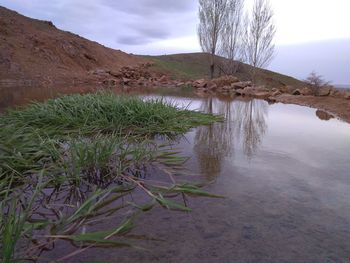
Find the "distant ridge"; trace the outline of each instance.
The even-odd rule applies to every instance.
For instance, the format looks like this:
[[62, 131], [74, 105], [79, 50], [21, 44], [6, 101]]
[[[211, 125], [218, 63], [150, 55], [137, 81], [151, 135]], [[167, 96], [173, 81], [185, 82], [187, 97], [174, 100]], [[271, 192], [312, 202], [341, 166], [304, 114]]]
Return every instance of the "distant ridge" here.
[[337, 87], [335, 88], [344, 89], [350, 89], [350, 85], [337, 84], [333, 86]]

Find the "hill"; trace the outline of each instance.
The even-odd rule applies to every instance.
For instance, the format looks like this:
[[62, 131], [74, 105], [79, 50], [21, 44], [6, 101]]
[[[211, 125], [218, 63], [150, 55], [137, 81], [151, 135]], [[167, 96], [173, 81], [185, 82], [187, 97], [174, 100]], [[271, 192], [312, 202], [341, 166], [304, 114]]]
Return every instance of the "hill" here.
[[[191, 79], [209, 78], [209, 54], [203, 53], [189, 53], [185, 54], [180, 54], [156, 56], [142, 56], [154, 62], [154, 70], [161, 72], [166, 72], [174, 78], [178, 78], [186, 80]], [[265, 84], [271, 87], [278, 87], [290, 85], [290, 86], [299, 87], [306, 86], [303, 82], [294, 78], [271, 71], [262, 69], [257, 69], [257, 82], [261, 84]], [[244, 81], [246, 80], [250, 80], [250, 74], [252, 67], [246, 64], [241, 63], [235, 76]], [[217, 56], [216, 60], [219, 64], [225, 62], [225, 58]], [[215, 67], [215, 76], [219, 76], [220, 72], [219, 68]]]
[[124, 66], [132, 66], [145, 61], [141, 58], [127, 54], [121, 51], [108, 48], [74, 34], [57, 29], [51, 22], [32, 19], [0, 6], [0, 80], [4, 81], [19, 80], [33, 80], [53, 82], [58, 81], [63, 82], [85, 80], [90, 77], [88, 72], [98, 69], [102, 69], [117, 70]]
[[[90, 74], [95, 72], [116, 72], [126, 66], [132, 67], [148, 61], [153, 61], [154, 65], [151, 70], [161, 75], [167, 74], [176, 79], [190, 79], [209, 78], [209, 59], [208, 54], [202, 53], [180, 54], [161, 56], [136, 56], [112, 49], [81, 37], [75, 34], [57, 29], [52, 22], [32, 19], [0, 6], [0, 79], [1, 83], [5, 82], [26, 83], [26, 81], [44, 83], [68, 83], [90, 82], [97, 79], [99, 74]], [[257, 81], [262, 84], [266, 84], [270, 87], [278, 87], [288, 85], [299, 87], [303, 85], [300, 81], [290, 77], [270, 71], [259, 69], [257, 75]], [[240, 80], [249, 80], [251, 67], [242, 63], [236, 75]], [[224, 62], [226, 58], [219, 57], [215, 59], [220, 63]], [[216, 67], [216, 77], [220, 72]]]

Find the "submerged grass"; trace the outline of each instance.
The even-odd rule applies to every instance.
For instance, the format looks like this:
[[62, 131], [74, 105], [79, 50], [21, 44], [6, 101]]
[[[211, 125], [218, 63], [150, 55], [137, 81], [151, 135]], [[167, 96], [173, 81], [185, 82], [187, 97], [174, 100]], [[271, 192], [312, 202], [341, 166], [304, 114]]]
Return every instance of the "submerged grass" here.
[[[189, 211], [189, 207], [169, 199], [175, 196], [195, 195], [202, 196], [214, 196], [202, 191], [198, 186], [176, 183], [174, 175], [185, 159], [173, 151], [169, 151], [166, 146], [154, 140], [155, 136], [161, 135], [168, 138], [184, 133], [192, 127], [209, 124], [222, 119], [219, 117], [183, 109], [162, 100], [143, 100], [139, 98], [118, 96], [108, 93], [99, 93], [84, 95], [72, 95], [50, 100], [44, 103], [34, 103], [27, 107], [9, 111], [0, 118], [0, 206], [1, 210], [0, 225], [2, 262], [12, 262], [22, 259], [34, 259], [58, 239], [68, 240], [78, 245], [78, 249], [71, 256], [93, 246], [133, 246], [132, 244], [114, 239], [126, 234], [132, 228], [131, 217], [121, 221], [115, 229], [98, 232], [81, 232], [82, 227], [88, 226], [131, 206], [138, 211], [147, 211], [157, 204], [169, 209]], [[144, 192], [146, 199], [136, 203], [133, 199], [125, 202], [125, 197], [136, 190]], [[148, 180], [145, 176], [148, 170], [155, 167], [165, 180], [157, 181]]]

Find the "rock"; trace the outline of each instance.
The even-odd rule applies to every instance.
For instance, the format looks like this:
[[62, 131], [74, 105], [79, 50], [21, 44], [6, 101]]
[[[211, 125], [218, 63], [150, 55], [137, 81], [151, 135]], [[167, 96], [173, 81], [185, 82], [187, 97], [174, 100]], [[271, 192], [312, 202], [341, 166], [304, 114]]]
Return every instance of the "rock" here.
[[344, 91], [344, 96], [342, 96], [346, 99], [350, 100], [350, 91], [346, 91], [345, 93]]
[[283, 93], [292, 94], [295, 89], [295, 87], [291, 86], [282, 86], [281, 88], [280, 86], [280, 91]]
[[272, 94], [272, 97], [274, 97], [278, 96], [282, 94], [279, 90], [275, 90]]
[[320, 96], [329, 96], [331, 92], [331, 87], [327, 87], [327, 86], [325, 87], [320, 87], [318, 90], [317, 95]]
[[255, 97], [262, 99], [266, 99], [270, 97], [270, 93], [268, 92], [261, 91], [259, 92], [258, 92], [251, 94]]
[[168, 77], [164, 75], [162, 75], [158, 80], [159, 82], [164, 83], [168, 81]]
[[299, 89], [295, 89], [292, 93], [292, 95], [301, 95], [301, 91]]
[[211, 81], [214, 82], [217, 86], [218, 87], [229, 86], [234, 83], [239, 82], [239, 79], [236, 77], [229, 75], [228, 76], [224, 76], [217, 78], [216, 78]]
[[317, 110], [316, 113], [316, 115], [319, 119], [328, 121], [329, 120], [333, 118], [334, 118], [334, 116], [326, 112], [321, 110]]
[[232, 88], [237, 89], [243, 89], [249, 86], [251, 86], [252, 83], [249, 81], [245, 82], [240, 82], [232, 83], [231, 86]]
[[278, 101], [277, 100], [274, 96], [271, 96], [267, 98], [267, 101], [270, 102], [274, 103]]
[[202, 88], [206, 87], [206, 81], [203, 79], [198, 79], [200, 80], [195, 80], [192, 85], [196, 88]]
[[180, 87], [185, 85], [185, 83], [183, 82], [178, 82], [177, 84], [176, 82], [176, 87]]
[[270, 92], [270, 90], [264, 86], [255, 86], [254, 89], [255, 91], [260, 92]]
[[122, 76], [122, 73], [118, 71], [110, 71], [109, 74], [114, 77], [119, 78], [123, 77]]
[[218, 86], [217, 85], [217, 84], [211, 81], [206, 84], [207, 89], [212, 90], [216, 90]]
[[254, 92], [254, 88], [249, 86], [248, 86], [244, 88], [243, 91], [243, 95], [252, 95]]
[[109, 88], [113, 88], [117, 86], [118, 83], [119, 85], [119, 82], [117, 80], [113, 79], [105, 79], [105, 81], [104, 79], [102, 83], [105, 87]]
[[128, 85], [131, 81], [131, 79], [127, 78], [123, 77], [125, 78], [122, 78], [122, 82], [124, 85]]
[[301, 95], [308, 96], [313, 95], [314, 92], [313, 92], [311, 88], [307, 87], [305, 87], [300, 90]]
[[231, 86], [223, 86], [222, 89], [228, 91], [232, 90]]
[[243, 96], [244, 94], [244, 90], [242, 89], [237, 89], [235, 90], [236, 94], [236, 95]]

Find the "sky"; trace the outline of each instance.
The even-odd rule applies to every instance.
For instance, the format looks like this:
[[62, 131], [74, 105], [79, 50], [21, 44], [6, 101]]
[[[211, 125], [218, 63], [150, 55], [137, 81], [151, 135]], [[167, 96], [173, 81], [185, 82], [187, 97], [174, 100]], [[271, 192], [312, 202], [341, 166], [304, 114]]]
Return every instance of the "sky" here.
[[[70, 31], [109, 47], [136, 54], [164, 54], [198, 52], [200, 48], [196, 34], [198, 21], [198, 0], [56, 0], [0, 0], [0, 5], [7, 7], [27, 16], [34, 18], [52, 21], [59, 29]], [[350, 9], [350, 0], [270, 0], [274, 13], [274, 19], [277, 29], [275, 41], [276, 45], [276, 57], [268, 68], [303, 80], [309, 73], [314, 70], [335, 84], [350, 84], [350, 17], [348, 13]], [[246, 7], [249, 8], [254, 0], [246, 0]]]

